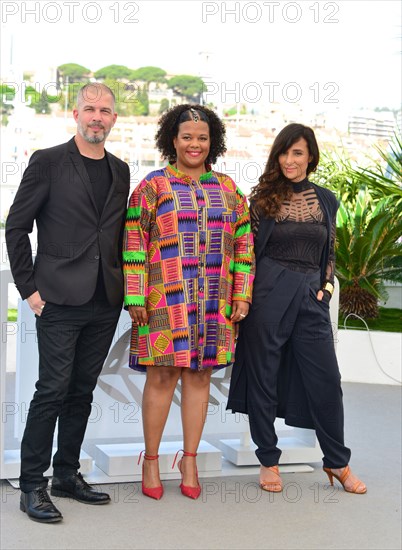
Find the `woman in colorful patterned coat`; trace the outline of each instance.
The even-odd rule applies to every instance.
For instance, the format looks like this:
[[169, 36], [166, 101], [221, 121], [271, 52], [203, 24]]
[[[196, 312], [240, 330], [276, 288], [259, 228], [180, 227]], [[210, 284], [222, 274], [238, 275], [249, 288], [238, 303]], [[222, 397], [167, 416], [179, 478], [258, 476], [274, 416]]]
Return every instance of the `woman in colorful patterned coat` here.
[[201, 490], [198, 480], [195, 458], [202, 433], [207, 407], [212, 369], [225, 367], [233, 363], [236, 326], [247, 314], [251, 300], [254, 269], [253, 244], [247, 200], [231, 178], [224, 174], [211, 170], [210, 164], [225, 152], [225, 127], [217, 115], [203, 106], [180, 105], [171, 109], [160, 118], [155, 145], [169, 163], [166, 167], [148, 174], [133, 192], [128, 209], [124, 244], [125, 304], [133, 321], [129, 367], [148, 373], [143, 394], [143, 421], [145, 445], [142, 490], [145, 495], [158, 499], [163, 496], [163, 487], [159, 479], [158, 450], [177, 382], [181, 379], [181, 407], [183, 430], [183, 457], [178, 466], [182, 474], [181, 492], [191, 498], [198, 498]]

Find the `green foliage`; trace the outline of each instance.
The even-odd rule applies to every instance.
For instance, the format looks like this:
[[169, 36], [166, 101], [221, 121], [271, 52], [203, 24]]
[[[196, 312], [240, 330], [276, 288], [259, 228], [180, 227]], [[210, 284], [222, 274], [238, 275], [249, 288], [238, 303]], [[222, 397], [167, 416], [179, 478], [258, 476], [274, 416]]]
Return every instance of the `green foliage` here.
[[200, 98], [205, 86], [203, 81], [200, 77], [196, 76], [184, 75], [179, 75], [171, 78], [168, 82], [168, 88], [173, 89], [175, 93], [182, 96], [188, 100], [192, 102], [199, 102]]
[[360, 172], [356, 171], [354, 166], [345, 149], [330, 151], [322, 151], [320, 154], [321, 158], [320, 163], [316, 171], [311, 178], [316, 184], [327, 187], [333, 191], [341, 202], [353, 207], [360, 189], [365, 188], [365, 184], [362, 182]]
[[224, 112], [224, 115], [227, 116], [232, 116], [236, 115], [237, 111], [237, 107], [233, 107], [228, 109], [227, 108]]
[[[68, 63], [59, 66], [57, 69], [62, 91], [59, 98], [59, 103], [62, 109], [72, 110], [75, 106], [77, 93], [79, 88], [88, 83], [91, 75], [91, 70], [81, 65], [74, 63]], [[68, 79], [68, 86], [67, 83], [67, 77]]]
[[14, 108], [14, 106], [9, 102], [13, 100], [15, 96], [16, 92], [15, 87], [10, 87], [4, 84], [0, 84], [0, 102], [1, 124], [6, 126], [8, 122], [8, 118], [11, 114]]
[[[388, 308], [380, 307], [377, 319], [368, 319], [366, 320], [368, 328], [375, 331], [402, 332], [402, 310], [394, 308]], [[345, 323], [345, 319], [347, 317], [340, 313], [338, 323], [338, 328], [349, 328], [366, 330], [365, 324], [359, 319], [353, 316], [348, 317]]]
[[[157, 87], [164, 85], [174, 90], [176, 94], [191, 102], [199, 102], [202, 94], [206, 86], [200, 77], [189, 75], [180, 75], [167, 80], [166, 71], [159, 67], [148, 66], [132, 69], [126, 66], [113, 64], [102, 68], [93, 73], [95, 79], [102, 81], [106, 84], [113, 83], [128, 84], [128, 87], [114, 86], [113, 90], [115, 94], [119, 108], [118, 112], [124, 116], [139, 115], [145, 116], [149, 114], [149, 101], [147, 93], [150, 83], [155, 83]], [[78, 64], [68, 63], [58, 66], [58, 80], [61, 84], [62, 90], [62, 96], [59, 101], [62, 108], [72, 109], [75, 104], [77, 91], [80, 86], [88, 82], [92, 74], [91, 70]], [[167, 108], [167, 97], [162, 106], [164, 112]], [[143, 85], [135, 89], [135, 83], [143, 83]], [[67, 76], [69, 81], [68, 89], [66, 85]], [[176, 104], [173, 99], [171, 105]]]
[[34, 96], [35, 98], [28, 107], [34, 108], [35, 112], [38, 114], [48, 114], [52, 111], [50, 109], [49, 100], [47, 94], [43, 91], [39, 96], [39, 98], [37, 94]]
[[370, 199], [376, 203], [384, 197], [393, 197], [395, 202], [393, 207], [401, 210], [402, 188], [402, 138], [396, 134], [386, 150], [378, 146], [374, 147], [380, 158], [379, 160], [370, 160], [371, 165], [363, 167], [353, 163], [344, 149], [332, 151], [321, 151], [321, 159], [318, 169], [312, 176], [312, 180], [318, 184], [331, 189], [344, 204], [354, 207], [356, 199], [360, 190], [364, 189], [368, 190]]
[[370, 167], [355, 166], [343, 151], [322, 152], [320, 166], [313, 178], [316, 183], [330, 188], [341, 201], [337, 216], [336, 273], [340, 283], [340, 311], [346, 314], [352, 312], [360, 314], [363, 318], [376, 317], [378, 313], [378, 299], [387, 300], [384, 281], [402, 282], [402, 179], [401, 175], [402, 145], [401, 138], [396, 137], [386, 150], [376, 147], [381, 161], [372, 161]]
[[374, 200], [379, 200], [383, 197], [392, 197], [394, 201], [393, 207], [398, 209], [402, 216], [402, 137], [395, 134], [386, 151], [377, 146], [376, 149], [379, 154], [382, 161], [376, 161], [373, 167], [367, 168], [360, 167], [353, 172], [360, 177], [361, 184], [370, 189], [370, 193]]
[[159, 109], [159, 114], [163, 114], [165, 112], [169, 109], [169, 101], [167, 98], [163, 98], [161, 101]]
[[[341, 203], [338, 211], [337, 222], [336, 273], [340, 283], [341, 294], [340, 303], [341, 310], [345, 313], [350, 313], [350, 302], [352, 294], [347, 294], [348, 300], [342, 301], [342, 292], [346, 295], [350, 287], [354, 287], [353, 298], [358, 301], [356, 292], [357, 288], [367, 292], [377, 299], [386, 300], [388, 296], [385, 289], [384, 280], [402, 282], [402, 243], [400, 239], [402, 234], [402, 217], [398, 215], [392, 207], [392, 199], [386, 198], [379, 201], [375, 204], [371, 201], [367, 190], [361, 190], [358, 194], [354, 207]], [[367, 298], [365, 292], [361, 292], [362, 301], [360, 313], [365, 310]]]
[[9, 101], [15, 98], [16, 91], [15, 87], [11, 87], [6, 84], [1, 83], [0, 86], [0, 91], [2, 102], [3, 100], [3, 96], [5, 96], [4, 99]]
[[126, 80], [131, 80], [133, 71], [126, 66], [118, 65], [111, 65], [103, 67], [94, 73], [95, 78], [100, 79], [106, 79], [115, 81]]
[[[41, 92], [31, 86], [27, 86], [25, 92], [25, 100], [26, 106], [30, 107], [31, 108], [41, 100]], [[50, 112], [50, 108], [49, 111], [47, 112]]]
[[149, 113], [149, 101], [147, 89], [146, 85], [143, 86], [143, 87], [138, 90], [137, 98], [138, 102], [135, 115], [139, 116], [147, 116]]
[[57, 69], [60, 76], [63, 77], [63, 81], [67, 76], [70, 81], [77, 82], [84, 81], [88, 79], [91, 73], [90, 69], [78, 64], [72, 63], [68, 63], [66, 64], [60, 65]]
[[247, 106], [244, 104], [238, 106], [236, 105], [224, 111], [224, 115], [227, 116], [234, 116], [238, 113], [242, 115], [247, 114]]
[[58, 96], [51, 96], [46, 93], [46, 90], [42, 90], [42, 92], [35, 88], [28, 86], [25, 92], [25, 99], [27, 106], [34, 109], [37, 114], [48, 114], [51, 112], [50, 107], [50, 103], [56, 103], [60, 100]]
[[17, 320], [17, 309], [11, 308], [8, 309], [7, 321], [12, 322], [16, 322]]
[[151, 82], [158, 83], [166, 83], [166, 71], [160, 68], [151, 66], [145, 66], [147, 67], [142, 67], [133, 71], [132, 70], [131, 79], [149, 83]]
[[114, 92], [116, 99], [115, 109], [119, 116], [147, 116], [149, 113], [149, 102], [148, 93], [145, 85], [141, 87], [134, 84], [125, 83], [118, 81], [106, 79], [103, 83], [107, 86]]

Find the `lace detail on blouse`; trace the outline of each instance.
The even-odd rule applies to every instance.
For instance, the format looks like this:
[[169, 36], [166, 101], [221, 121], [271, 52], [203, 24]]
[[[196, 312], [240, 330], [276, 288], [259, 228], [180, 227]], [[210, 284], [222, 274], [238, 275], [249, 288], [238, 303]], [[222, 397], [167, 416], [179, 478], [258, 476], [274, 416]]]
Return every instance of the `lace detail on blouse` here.
[[[266, 248], [266, 254], [271, 258], [292, 270], [310, 272], [319, 270], [321, 258], [327, 239], [327, 233], [325, 215], [321, 209], [315, 189], [309, 181], [306, 179], [293, 185], [294, 193], [290, 199], [284, 201], [275, 219], [276, 222]], [[331, 233], [330, 248], [325, 280], [334, 283], [336, 221], [334, 217], [331, 224]], [[257, 236], [260, 216], [256, 207], [252, 205], [250, 211], [252, 232]]]

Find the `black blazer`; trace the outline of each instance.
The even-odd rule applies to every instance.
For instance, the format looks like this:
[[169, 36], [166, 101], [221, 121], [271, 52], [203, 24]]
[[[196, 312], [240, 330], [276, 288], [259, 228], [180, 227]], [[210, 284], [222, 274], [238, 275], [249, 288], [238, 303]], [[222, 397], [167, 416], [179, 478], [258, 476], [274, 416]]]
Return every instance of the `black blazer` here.
[[[51, 148], [35, 151], [25, 172], [6, 221], [6, 240], [12, 274], [21, 297], [25, 299], [38, 290], [43, 300], [62, 305], [82, 305], [91, 299], [96, 288], [100, 258], [108, 301], [112, 305], [119, 305], [123, 299], [123, 281], [121, 257], [122, 239], [130, 182], [129, 166], [110, 153], [106, 152], [112, 175], [112, 183], [102, 214], [98, 213], [91, 184], [81, 156], [73, 138], [68, 142]], [[33, 263], [29, 235], [32, 231], [35, 220], [37, 227], [37, 253]]]

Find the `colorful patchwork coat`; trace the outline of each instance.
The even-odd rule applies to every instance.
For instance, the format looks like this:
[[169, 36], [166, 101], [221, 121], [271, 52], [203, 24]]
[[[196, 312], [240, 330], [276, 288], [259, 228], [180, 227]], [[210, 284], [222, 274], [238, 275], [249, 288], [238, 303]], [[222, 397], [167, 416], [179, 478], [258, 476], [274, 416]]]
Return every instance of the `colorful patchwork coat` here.
[[149, 366], [168, 366], [185, 367], [200, 370], [210, 367], [224, 367], [234, 362], [234, 328], [230, 319], [233, 299], [251, 302], [255, 265], [248, 207], [245, 197], [231, 178], [224, 174], [213, 171], [203, 174], [198, 182], [168, 164], [168, 167], [149, 173], [131, 194], [126, 220], [123, 255], [125, 282], [125, 307], [131, 305], [147, 307], [148, 325], [141, 327], [133, 324], [131, 337], [129, 367], [143, 371]]

